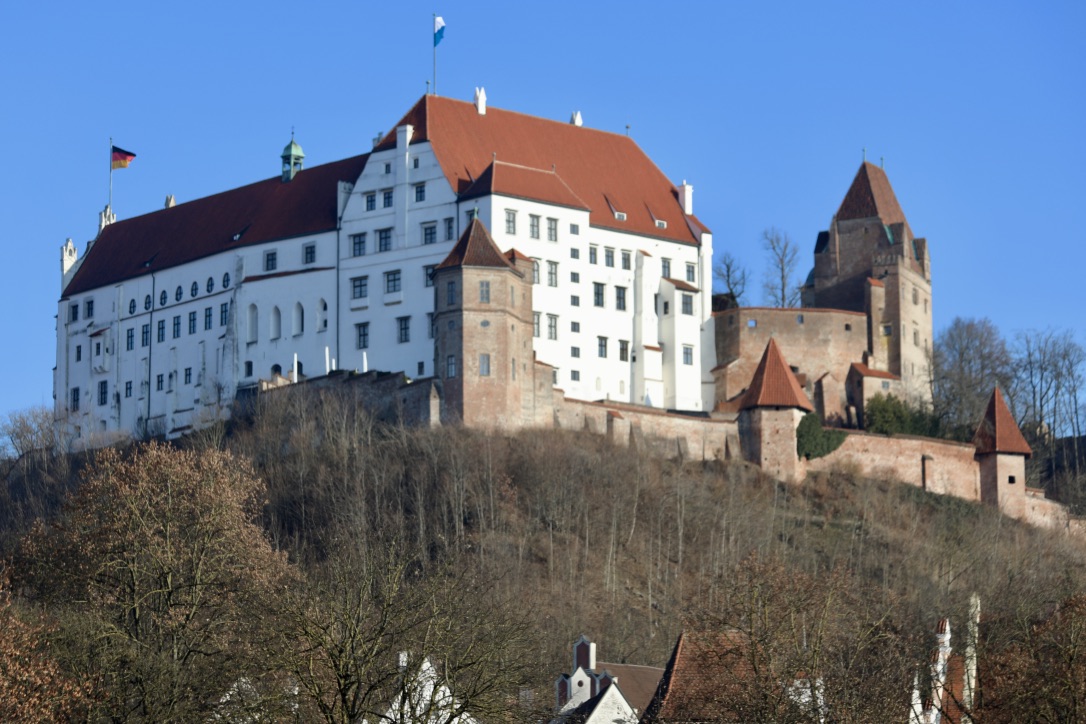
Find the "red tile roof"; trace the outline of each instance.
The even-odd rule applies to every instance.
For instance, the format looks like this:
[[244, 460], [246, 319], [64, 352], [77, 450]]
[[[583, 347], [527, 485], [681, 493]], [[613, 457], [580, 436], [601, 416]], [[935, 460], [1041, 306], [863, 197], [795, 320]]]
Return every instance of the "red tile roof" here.
[[461, 200], [467, 200], [481, 196], [493, 194], [541, 201], [588, 211], [588, 207], [553, 170], [536, 169], [497, 160], [490, 164], [484, 172], [461, 196]]
[[659, 722], [732, 721], [737, 719], [736, 713], [728, 710], [726, 701], [740, 697], [744, 689], [754, 684], [755, 677], [751, 664], [750, 640], [735, 630], [716, 634], [698, 634], [687, 632], [681, 634], [653, 697], [647, 706], [641, 720], [643, 724]]
[[[690, 244], [701, 243], [697, 230], [708, 230], [694, 217], [684, 215], [677, 189], [630, 137], [490, 107], [481, 116], [472, 103], [426, 94], [396, 125], [411, 124], [414, 128], [412, 143], [429, 141], [455, 193], [467, 193], [495, 162], [523, 167], [528, 170], [511, 175], [508, 188], [525, 193], [560, 193], [560, 186], [567, 186], [571, 195], [590, 210], [591, 225]], [[394, 129], [373, 150], [378, 151], [395, 147]], [[498, 166], [496, 188], [501, 189], [509, 166]], [[614, 211], [625, 212], [626, 221], [617, 221]], [[667, 229], [657, 228], [656, 219], [667, 221]], [[545, 179], [541, 172], [552, 172], [556, 177]]]
[[850, 369], [855, 371], [862, 376], [867, 377], [871, 377], [883, 379], [898, 380], [901, 378], [889, 372], [880, 370], [873, 369], [861, 363], [852, 363]]
[[769, 342], [740, 405], [741, 410], [759, 407], [789, 407], [802, 409], [811, 412], [813, 408], [791, 370], [785, 361], [774, 339], [770, 338]]
[[869, 277], [867, 281], [871, 286], [880, 287], [885, 287], [884, 283], [880, 280], [875, 278]]
[[442, 269], [459, 266], [507, 268], [519, 274], [513, 265], [495, 244], [482, 221], [476, 218], [471, 222], [449, 254], [435, 269]]
[[1019, 454], [1029, 457], [1033, 453], [1021, 432], [1008, 408], [998, 387], [992, 393], [983, 419], [978, 427], [973, 439], [978, 454], [1000, 453]]
[[101, 232], [62, 295], [67, 296], [179, 265], [224, 251], [261, 243], [335, 230], [337, 223], [337, 186], [340, 181], [355, 182], [365, 166], [367, 154], [299, 171], [291, 182], [283, 182], [279, 176], [221, 193], [111, 224]]
[[836, 215], [837, 221], [878, 217], [885, 224], [906, 223], [905, 216], [883, 169], [865, 161], [863, 162]]
[[638, 714], [644, 713], [656, 690], [664, 671], [663, 668], [640, 665], [597, 662], [597, 671], [610, 673], [628, 703], [633, 707]]
[[677, 288], [682, 291], [699, 292], [698, 288], [684, 281], [671, 278], [663, 278]]

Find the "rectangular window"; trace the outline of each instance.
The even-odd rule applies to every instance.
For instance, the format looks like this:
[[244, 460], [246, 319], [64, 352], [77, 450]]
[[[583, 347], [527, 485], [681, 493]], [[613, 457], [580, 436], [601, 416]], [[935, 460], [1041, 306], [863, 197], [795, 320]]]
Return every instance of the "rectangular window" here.
[[571, 321], [571, 332], [576, 333], [580, 333], [580, 323], [577, 321]]
[[577, 370], [571, 370], [570, 377], [571, 381], [576, 382], [580, 380], [580, 372]]
[[148, 347], [150, 343], [150, 324], [143, 324], [141, 330], [141, 347]]
[[366, 254], [366, 233], [358, 233], [350, 236], [351, 246], [351, 255], [354, 257], [362, 256]]
[[188, 385], [192, 383], [192, 368], [187, 366], [184, 370], [184, 384]]
[[159, 373], [156, 377], [156, 391], [162, 391], [164, 387], [164, 375]]
[[429, 223], [422, 226], [423, 240], [424, 245], [434, 244], [437, 240], [437, 227], [436, 223]]
[[893, 329], [891, 325], [883, 325], [882, 332], [883, 336], [892, 336]]
[[245, 361], [245, 377], [253, 377], [253, 363], [250, 361]]
[[130, 381], [125, 381], [125, 398], [130, 398], [132, 395], [133, 383]]
[[419, 183], [414, 186], [415, 196], [415, 202], [417, 203], [424, 202], [426, 197], [426, 190], [425, 183]]
[[383, 208], [389, 208], [393, 206], [393, 190], [389, 189], [382, 191]]
[[589, 246], [589, 264], [598, 264], [598, 247], [594, 246]]
[[188, 317], [188, 333], [193, 334], [197, 331], [197, 312], [194, 310], [189, 312]]
[[631, 252], [624, 250], [621, 253], [621, 268], [624, 270], [631, 270]]
[[399, 343], [406, 343], [410, 341], [410, 316], [397, 318], [397, 338]]
[[540, 261], [537, 259], [533, 259], [532, 276], [532, 284], [540, 284]]
[[602, 336], [597, 338], [598, 344], [598, 356], [601, 358], [607, 358], [607, 350], [608, 338]]
[[311, 264], [315, 263], [316, 257], [316, 245], [312, 243], [303, 245], [303, 264]]
[[108, 381], [103, 380], [98, 383], [98, 406], [105, 406], [108, 402]]
[[548, 319], [548, 339], [553, 340], [557, 340], [558, 336], [558, 315], [547, 315]]
[[580, 257], [579, 253], [579, 249], [575, 247], [570, 249], [570, 255], [571, 259], [579, 259]]
[[570, 353], [572, 358], [580, 358], [580, 347], [572, 346]]
[[479, 356], [479, 376], [490, 376], [490, 357], [489, 353], [481, 353]]
[[664, 258], [661, 261], [661, 276], [665, 278], [670, 278], [671, 274], [671, 263], [670, 259]]
[[479, 302], [485, 304], [490, 304], [490, 281], [479, 281]]
[[427, 334], [429, 339], [434, 339], [435, 333], [434, 313], [428, 311], [427, 316]]
[[391, 248], [391, 240], [392, 228], [387, 228], [378, 230], [378, 252], [388, 252]]
[[126, 330], [126, 351], [132, 351], [134, 348], [134, 338], [135, 328], [130, 328]]
[[180, 315], [176, 315], [173, 317], [172, 330], [172, 335], [175, 339], [181, 337], [181, 319]]
[[69, 318], [70, 322], [74, 322], [78, 321], [79, 317], [79, 307], [78, 303], [74, 303], [70, 305], [70, 313]]
[[683, 365], [693, 365], [693, 347], [688, 345], [683, 345]]
[[94, 352], [94, 356], [96, 357], [100, 357], [101, 355], [101, 342], [95, 342]]
[[515, 235], [516, 231], [516, 211], [507, 209], [505, 212], [505, 232], [511, 235]]
[[273, 250], [264, 252], [264, 271], [268, 272], [277, 270], [277, 252]]
[[73, 412], [78, 412], [80, 408], [80, 391], [78, 387], [70, 389], [70, 410]]
[[385, 293], [395, 293], [401, 291], [401, 274], [400, 270], [394, 270], [385, 272]]
[[449, 306], [453, 306], [457, 303], [456, 288], [456, 281], [449, 281], [446, 286], [446, 304]]
[[555, 218], [547, 218], [547, 240], [553, 242], [558, 240], [558, 220]]
[[456, 378], [456, 359], [455, 355], [448, 355], [446, 362], [446, 378]]
[[224, 326], [228, 323], [229, 309], [229, 303], [222, 303], [220, 306], [220, 326]]
[[625, 340], [619, 340], [619, 360], [625, 362], [629, 361], [629, 341]]
[[614, 268], [615, 263], [615, 254], [613, 248], [605, 248], [605, 266]]
[[454, 217], [448, 217], [444, 219], [445, 231], [445, 240], [450, 241], [454, 239], [455, 232], [454, 223]]
[[[166, 331], [165, 320], [159, 320], [157, 326], [157, 341], [160, 343], [165, 341], [166, 335]], [[177, 321], [178, 329], [179, 334], [179, 316], [174, 319]]]
[[570, 300], [571, 306], [578, 307], [580, 306], [580, 299], [578, 295], [572, 295]]
[[683, 294], [681, 299], [682, 309], [682, 314], [687, 315], [693, 315], [693, 296], [690, 294]]
[[356, 348], [361, 350], [368, 349], [369, 343], [369, 322], [355, 323], [356, 335]]
[[89, 319], [93, 318], [94, 314], [94, 299], [86, 299], [84, 306], [84, 318]]
[[605, 285], [602, 283], [593, 283], [594, 291], [594, 306], [599, 307], [604, 307]]
[[374, 211], [376, 207], [376, 193], [370, 192], [365, 195], [365, 211]]
[[529, 215], [529, 236], [533, 239], [540, 239], [540, 216], [536, 215]]
[[580, 279], [580, 276], [578, 272], [570, 272], [570, 279], [571, 283], [579, 283]]
[[914, 335], [913, 333], [914, 341], [914, 345], [918, 347], [920, 343], [919, 338], [919, 334], [918, 330], [914, 330]]
[[204, 309], [204, 329], [208, 330], [212, 329], [213, 325], [213, 310], [210, 306]]
[[696, 268], [695, 264], [687, 263], [686, 266], [686, 281], [692, 283], [696, 282]]
[[626, 287], [615, 287], [616, 298], [615, 301], [615, 308], [620, 311], [626, 311]]
[[539, 338], [541, 333], [541, 313], [537, 312], [533, 312], [533, 337]]
[[433, 287], [434, 285], [433, 275], [436, 265], [425, 265], [423, 270], [424, 272], [424, 287]]
[[558, 262], [548, 261], [548, 286], [553, 287], [558, 287]]
[[579, 225], [577, 224], [571, 223], [570, 226], [570, 234], [573, 235], [579, 235]]

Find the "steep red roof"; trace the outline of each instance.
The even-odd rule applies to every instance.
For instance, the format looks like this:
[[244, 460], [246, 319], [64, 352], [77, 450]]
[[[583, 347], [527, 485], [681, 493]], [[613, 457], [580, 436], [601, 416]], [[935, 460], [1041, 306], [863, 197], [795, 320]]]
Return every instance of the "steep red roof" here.
[[448, 255], [435, 269], [441, 269], [459, 266], [507, 268], [516, 271], [515, 267], [496, 245], [482, 221], [475, 217]]
[[111, 224], [102, 231], [62, 295], [67, 296], [175, 266], [228, 250], [280, 239], [292, 238], [336, 229], [337, 222], [337, 186], [339, 181], [354, 182], [363, 170], [368, 156], [362, 155], [300, 171], [290, 182], [283, 182], [279, 176], [221, 193]]
[[573, 208], [585, 210], [589, 208], [554, 171], [538, 169], [494, 160], [484, 172], [460, 197], [465, 200], [491, 194], [543, 201]]
[[681, 634], [653, 697], [640, 721], [644, 724], [660, 722], [734, 721], [738, 718], [735, 712], [729, 710], [728, 702], [740, 698], [744, 689], [755, 684], [755, 677], [751, 664], [750, 640], [735, 630], [716, 634], [696, 634], [685, 632]]
[[884, 224], [905, 223], [906, 219], [887, 177], [884, 170], [866, 161], [863, 162], [836, 215], [838, 221], [879, 217]]
[[664, 672], [663, 668], [641, 665], [597, 662], [597, 671], [609, 673], [617, 683], [621, 692], [638, 715], [644, 713], [654, 694]]
[[862, 363], [854, 363], [851, 364], [850, 368], [862, 376], [893, 380], [899, 380], [900, 377], [891, 373], [886, 371], [873, 369]]
[[1020, 454], [1030, 457], [1033, 452], [1021, 432], [1008, 408], [998, 387], [992, 393], [983, 419], [978, 427], [973, 439], [978, 454], [999, 453]]
[[[579, 207], [589, 207], [591, 225], [691, 244], [701, 242], [697, 230], [706, 228], [695, 218], [684, 215], [676, 188], [630, 137], [490, 107], [481, 116], [472, 103], [426, 94], [396, 125], [411, 124], [414, 128], [412, 143], [429, 141], [454, 191], [465, 195], [496, 161], [529, 169], [509, 179], [508, 193], [525, 195], [562, 194], [557, 181], [566, 186]], [[395, 146], [394, 129], [373, 149], [378, 152]], [[506, 166], [498, 168], [497, 188], [501, 190]], [[571, 197], [566, 195], [566, 202], [548, 197], [544, 200], [571, 205]], [[558, 179], [544, 179], [540, 171], [553, 173]], [[657, 228], [656, 219], [667, 221], [667, 229]], [[615, 212], [626, 213], [626, 221], [616, 220]]]
[[759, 407], [790, 407], [802, 409], [811, 412], [813, 408], [791, 370], [785, 361], [774, 339], [770, 338], [769, 342], [739, 407], [742, 410]]

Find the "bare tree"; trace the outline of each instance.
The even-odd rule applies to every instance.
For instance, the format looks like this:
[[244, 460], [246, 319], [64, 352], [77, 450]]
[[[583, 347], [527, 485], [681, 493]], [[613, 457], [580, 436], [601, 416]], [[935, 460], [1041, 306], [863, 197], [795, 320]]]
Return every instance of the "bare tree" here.
[[1014, 363], [1006, 342], [997, 327], [988, 318], [968, 319], [957, 317], [937, 336], [932, 353], [932, 392], [934, 412], [949, 435], [961, 439], [970, 439], [983, 414], [993, 388], [997, 386], [1013, 398], [1014, 378]]
[[749, 281], [749, 271], [729, 252], [724, 252], [718, 259], [713, 269], [714, 278], [724, 287], [725, 291], [734, 301], [735, 306], [742, 306], [742, 299]]
[[800, 300], [800, 289], [794, 280], [798, 259], [798, 248], [791, 240], [787, 233], [772, 227], [763, 231], [762, 237], [763, 247], [768, 256], [768, 263], [763, 282], [763, 295], [768, 305], [778, 307], [796, 307]]

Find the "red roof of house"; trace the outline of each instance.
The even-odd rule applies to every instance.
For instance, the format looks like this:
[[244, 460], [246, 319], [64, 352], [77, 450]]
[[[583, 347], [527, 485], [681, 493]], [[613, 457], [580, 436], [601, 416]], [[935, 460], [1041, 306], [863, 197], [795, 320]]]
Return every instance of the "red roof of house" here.
[[337, 223], [337, 186], [340, 181], [354, 182], [362, 172], [368, 156], [363, 155], [302, 170], [290, 182], [283, 182], [279, 176], [235, 189], [110, 224], [103, 229], [63, 293], [67, 296], [175, 266], [228, 250], [266, 242], [335, 230]]
[[770, 338], [769, 342], [739, 407], [742, 410], [759, 407], [790, 407], [802, 409], [811, 412], [813, 408], [791, 370], [785, 361], [774, 339]]
[[854, 363], [851, 364], [850, 369], [855, 371], [862, 376], [894, 380], [899, 380], [900, 377], [891, 373], [886, 371], [873, 369], [862, 363]]
[[979, 454], [999, 453], [1020, 454], [1030, 457], [1033, 452], [1021, 432], [1008, 408], [998, 387], [992, 393], [984, 416], [972, 440]]
[[[684, 215], [677, 189], [630, 137], [490, 107], [481, 115], [472, 103], [427, 94], [395, 126], [413, 125], [412, 143], [429, 141], [454, 192], [462, 194], [485, 192], [475, 187], [489, 171], [492, 180], [486, 182], [494, 193], [504, 193], [589, 209], [591, 225], [689, 244], [701, 243], [697, 230], [708, 231], [698, 219]], [[394, 129], [373, 150], [377, 151], [393, 148], [396, 142]], [[657, 219], [668, 222], [666, 230], [656, 227]], [[626, 213], [626, 221], [616, 219], [616, 212]]]
[[685, 281], [677, 279], [664, 277], [664, 279], [673, 285], [677, 289], [682, 291], [697, 292], [699, 291], [697, 287]]
[[906, 223], [905, 216], [883, 169], [865, 161], [861, 165], [836, 215], [837, 221], [878, 217], [885, 224]]
[[741, 695], [743, 689], [753, 685], [755, 677], [750, 660], [750, 640], [736, 630], [712, 634], [681, 633], [653, 697], [640, 721], [645, 724], [660, 722], [732, 721], [737, 719], [735, 712], [728, 710], [727, 701]]
[[449, 254], [435, 269], [442, 269], [459, 266], [482, 267], [495, 267], [509, 269], [519, 274], [512, 263], [501, 251], [494, 242], [482, 221], [476, 218], [471, 222]]
[[641, 665], [601, 662], [597, 662], [597, 671], [609, 673], [618, 685], [621, 692], [631, 706], [639, 714], [644, 713], [654, 694], [664, 672], [663, 668]]

